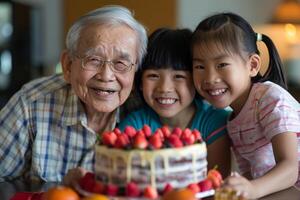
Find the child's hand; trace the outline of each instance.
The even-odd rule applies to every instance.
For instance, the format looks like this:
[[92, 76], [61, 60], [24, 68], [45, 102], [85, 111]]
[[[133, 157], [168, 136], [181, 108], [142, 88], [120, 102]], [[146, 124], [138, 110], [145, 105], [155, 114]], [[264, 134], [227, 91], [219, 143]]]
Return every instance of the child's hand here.
[[233, 172], [229, 177], [225, 179], [223, 184], [222, 187], [223, 188], [229, 188], [234, 190], [237, 191], [237, 194], [242, 196], [248, 199], [252, 199], [256, 198], [253, 184], [247, 179], [236, 172]]
[[64, 177], [63, 180], [63, 184], [71, 187], [75, 188], [75, 185], [78, 184], [79, 180], [88, 172], [83, 168], [79, 167], [73, 169], [70, 169], [68, 172]]

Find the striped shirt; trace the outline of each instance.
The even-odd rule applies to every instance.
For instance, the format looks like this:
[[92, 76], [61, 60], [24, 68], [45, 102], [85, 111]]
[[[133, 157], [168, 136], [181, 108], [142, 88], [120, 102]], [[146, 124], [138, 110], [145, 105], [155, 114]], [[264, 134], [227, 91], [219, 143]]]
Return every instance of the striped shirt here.
[[[7, 104], [0, 112], [0, 181], [8, 180], [16, 178], [23, 178], [36, 180], [53, 181], [61, 181], [63, 177], [69, 169], [81, 166], [88, 170], [93, 170], [94, 156], [94, 146], [96, 139], [96, 133], [87, 126], [87, 118], [81, 103], [69, 84], [66, 83], [61, 75], [55, 75], [49, 77], [41, 78], [33, 81], [23, 86], [21, 90], [14, 95]], [[113, 115], [112, 123], [108, 123], [115, 127], [116, 115]]]
[[[300, 105], [288, 92], [279, 86], [271, 82], [265, 82], [263, 83], [257, 83], [253, 85], [247, 101], [238, 115], [233, 120], [229, 121], [227, 126], [229, 135], [233, 144], [233, 150], [235, 154], [238, 166], [242, 174], [248, 172], [255, 178], [262, 176], [276, 165], [271, 142], [272, 137], [285, 132], [300, 132]], [[298, 159], [300, 162], [300, 134], [298, 134]], [[300, 176], [298, 176], [298, 181], [300, 184]]]

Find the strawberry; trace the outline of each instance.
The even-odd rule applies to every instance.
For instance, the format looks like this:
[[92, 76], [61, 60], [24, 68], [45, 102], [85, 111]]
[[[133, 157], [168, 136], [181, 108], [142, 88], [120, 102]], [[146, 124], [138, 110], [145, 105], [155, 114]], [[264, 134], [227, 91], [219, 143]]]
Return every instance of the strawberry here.
[[163, 142], [165, 140], [165, 136], [160, 128], [156, 129], [156, 131], [154, 132], [154, 136], [156, 134], [160, 135], [160, 137], [162, 140]]
[[138, 197], [140, 195], [140, 191], [138, 187], [138, 185], [133, 182], [129, 182], [126, 186], [125, 191], [126, 196], [131, 197]]
[[181, 139], [185, 145], [190, 145], [194, 144], [196, 140], [194, 135], [192, 134], [191, 134], [187, 137], [183, 137], [183, 134], [181, 138]]
[[114, 146], [117, 139], [117, 137], [115, 133], [113, 132], [105, 131], [102, 135], [102, 143], [107, 146]]
[[213, 184], [211, 180], [210, 179], [206, 179], [204, 180], [203, 180], [200, 182], [198, 184], [199, 187], [201, 192], [202, 192], [212, 189]]
[[95, 175], [93, 173], [89, 172], [87, 172], [81, 179], [80, 177], [79, 183], [80, 187], [85, 190], [89, 190], [88, 189], [93, 187], [95, 180]]
[[120, 129], [116, 127], [117, 128], [114, 128], [113, 132], [118, 135], [123, 133], [121, 131]]
[[144, 125], [142, 129], [144, 133], [147, 138], [150, 136], [151, 136], [152, 132], [150, 126], [148, 125]]
[[196, 141], [202, 142], [203, 141], [200, 131], [199, 131], [196, 129], [195, 128], [192, 132], [192, 133], [195, 137]]
[[168, 126], [166, 125], [165, 125], [161, 127], [162, 132], [164, 136], [164, 138], [168, 138], [171, 134], [171, 132]]
[[186, 187], [192, 191], [192, 192], [196, 194], [197, 193], [201, 191], [199, 185], [195, 183], [192, 183], [190, 184]]
[[192, 131], [188, 128], [187, 128], [183, 130], [181, 136], [179, 137], [183, 138], [187, 138], [191, 136], [189, 135], [192, 135]]
[[146, 140], [145, 136], [141, 135], [143, 134], [138, 133], [136, 137], [134, 139], [133, 143], [133, 147], [139, 149], [146, 149], [148, 145], [148, 141]]
[[161, 138], [161, 136], [157, 133], [153, 134], [155, 135], [150, 136], [149, 141], [149, 143], [153, 149], [160, 149], [163, 145]]
[[143, 196], [150, 199], [156, 199], [158, 197], [158, 193], [156, 189], [150, 186], [147, 186], [144, 191]]
[[176, 136], [181, 137], [182, 132], [181, 128], [177, 127], [175, 127], [172, 132], [172, 135], [178, 135]]
[[169, 144], [173, 147], [175, 148], [179, 148], [183, 146], [183, 143], [182, 142], [177, 135], [173, 135], [172, 133], [168, 139]]
[[207, 175], [207, 179], [210, 179], [212, 181], [214, 189], [215, 188], [217, 188], [221, 186], [222, 180], [222, 176], [219, 171], [215, 169], [210, 169], [212, 170], [209, 170]]
[[136, 134], [137, 132], [135, 128], [131, 126], [126, 126], [124, 130], [124, 133], [130, 137], [131, 138], [133, 138]]
[[164, 188], [162, 192], [163, 195], [167, 193], [168, 192], [172, 191], [173, 189], [172, 185], [169, 183], [167, 183]]
[[123, 134], [122, 134], [118, 136], [114, 146], [116, 148], [122, 149], [126, 147], [128, 144], [129, 146], [129, 140], [127, 135]]
[[99, 181], [95, 181], [93, 185], [93, 186], [90, 191], [94, 193], [103, 194], [105, 190], [105, 185]]
[[117, 196], [118, 192], [119, 189], [117, 185], [112, 184], [108, 184], [106, 188], [106, 194], [110, 196]]

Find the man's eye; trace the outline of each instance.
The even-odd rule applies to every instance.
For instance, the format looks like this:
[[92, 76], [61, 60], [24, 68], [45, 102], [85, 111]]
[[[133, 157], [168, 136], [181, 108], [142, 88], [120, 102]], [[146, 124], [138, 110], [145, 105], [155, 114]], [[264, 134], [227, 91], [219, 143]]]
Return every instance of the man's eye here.
[[87, 57], [86, 62], [92, 64], [98, 64], [102, 62], [102, 60], [100, 58], [96, 57]]
[[115, 69], [122, 71], [123, 70], [127, 69], [129, 66], [129, 64], [123, 61], [115, 61], [114, 64]]

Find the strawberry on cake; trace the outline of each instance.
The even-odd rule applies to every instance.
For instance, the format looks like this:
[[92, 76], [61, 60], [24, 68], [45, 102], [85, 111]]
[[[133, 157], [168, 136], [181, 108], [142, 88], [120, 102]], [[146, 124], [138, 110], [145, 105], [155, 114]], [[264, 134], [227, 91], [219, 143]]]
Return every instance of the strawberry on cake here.
[[206, 145], [202, 140], [199, 130], [191, 130], [187, 128], [183, 130], [176, 128], [171, 132], [167, 126], [158, 129], [152, 134], [149, 125], [145, 125], [141, 130], [136, 130], [131, 126], [126, 127], [123, 133], [117, 128], [112, 131], [108, 131], [101, 134], [101, 139], [99, 145], [96, 145], [96, 155], [95, 172], [96, 180], [100, 181], [101, 183], [115, 185], [121, 188], [127, 187], [129, 182], [137, 185], [143, 190], [149, 186], [156, 189], [161, 192], [168, 184], [175, 188], [182, 188], [205, 179], [207, 174]]

